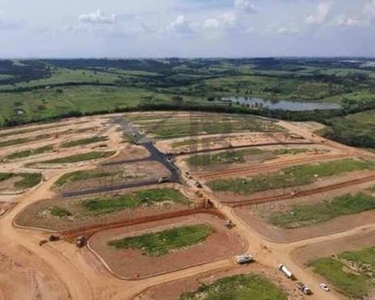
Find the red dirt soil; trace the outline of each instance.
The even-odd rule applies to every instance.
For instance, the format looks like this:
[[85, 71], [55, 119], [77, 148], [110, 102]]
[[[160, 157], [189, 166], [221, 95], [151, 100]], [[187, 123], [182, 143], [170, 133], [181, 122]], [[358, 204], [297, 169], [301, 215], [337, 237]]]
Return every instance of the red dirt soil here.
[[[200, 214], [196, 214], [192, 216], [166, 220], [145, 224], [102, 231], [96, 234], [90, 239], [89, 244], [92, 249], [103, 258], [113, 272], [119, 276], [131, 279], [136, 279], [169, 272], [216, 260], [233, 256], [241, 253], [246, 250], [247, 244], [240, 237], [240, 236], [225, 228], [223, 220], [209, 215]], [[123, 250], [116, 249], [107, 245], [108, 242], [114, 240], [130, 236], [136, 236], [152, 232], [156, 232], [172, 228], [195, 224], [207, 224], [215, 229], [215, 233], [211, 234], [205, 241], [199, 244], [189, 247], [171, 252], [169, 254], [157, 257], [150, 257], [146, 255], [142, 255], [142, 251], [129, 249]]]

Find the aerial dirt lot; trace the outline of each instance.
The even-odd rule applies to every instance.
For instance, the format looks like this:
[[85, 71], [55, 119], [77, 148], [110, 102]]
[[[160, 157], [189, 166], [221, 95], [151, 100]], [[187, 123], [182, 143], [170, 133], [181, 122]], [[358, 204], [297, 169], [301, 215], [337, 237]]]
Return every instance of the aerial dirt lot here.
[[[291, 187], [269, 190], [261, 192], [256, 192], [250, 195], [235, 194], [230, 192], [212, 192], [220, 202], [230, 205], [232, 203], [241, 205], [241, 203], [248, 205], [260, 203], [268, 203], [267, 199], [274, 197], [276, 201], [288, 199], [295, 197], [299, 194], [309, 193], [311, 190], [313, 195], [317, 190], [316, 194], [332, 190], [335, 190], [349, 186], [355, 186], [358, 184], [357, 180], [363, 180], [366, 182], [374, 182], [375, 171], [362, 170], [353, 172], [345, 173], [341, 175], [318, 179], [313, 184], [295, 187]], [[297, 193], [294, 197], [293, 193]]]
[[[321, 156], [329, 157], [330, 156], [340, 155], [340, 152], [325, 146], [315, 145], [277, 145], [273, 146], [260, 146], [253, 148], [246, 148], [234, 149], [230, 148], [225, 150], [216, 151], [213, 149], [207, 153], [177, 156], [176, 163], [182, 168], [187, 169], [196, 176], [206, 179], [225, 177], [226, 172], [237, 171], [241, 174], [240, 170], [245, 170], [249, 174], [255, 166], [259, 167], [269, 165], [285, 165], [296, 160], [304, 160], [309, 161], [309, 159]], [[204, 162], [193, 164], [189, 163], [191, 159], [200, 160]], [[215, 161], [207, 162], [210, 155], [211, 158], [220, 157]]]
[[[126, 223], [133, 220], [142, 219], [163, 214], [177, 213], [186, 210], [194, 209], [193, 205], [187, 205], [174, 203], [172, 204], [157, 206], [143, 206], [133, 209], [124, 209], [116, 212], [106, 213], [92, 213], [83, 211], [80, 205], [81, 201], [87, 201], [95, 199], [111, 199], [126, 194], [137, 191], [137, 189], [133, 189], [122, 192], [100, 193], [92, 195], [67, 198], [56, 197], [51, 199], [39, 201], [27, 207], [15, 220], [16, 224], [21, 226], [43, 228], [48, 230], [61, 231], [66, 231], [89, 227], [96, 225], [104, 225], [113, 223], [122, 222]], [[70, 212], [72, 216], [62, 217], [57, 217], [50, 214], [48, 210], [54, 207], [59, 207]], [[167, 184], [162, 187], [168, 188], [169, 187], [178, 190], [182, 189], [179, 185]], [[190, 198], [191, 203], [195, 203], [195, 198]], [[156, 188], [159, 186], [149, 186], [148, 189]]]
[[[246, 243], [235, 233], [225, 228], [223, 220], [206, 214], [197, 214], [192, 216], [154, 222], [148, 224], [110, 230], [99, 232], [90, 239], [90, 246], [106, 263], [115, 274], [122, 277], [132, 279], [153, 276], [157, 274], [166, 273], [208, 262], [229, 257], [240, 254], [246, 250]], [[139, 250], [122, 250], [111, 247], [106, 243], [112, 240], [121, 239], [126, 237], [137, 236], [149, 233], [153, 233], [173, 228], [197, 224], [207, 224], [215, 230], [207, 239], [199, 244], [176, 250], [162, 256], [152, 257], [145, 255]]]
[[[268, 207], [275, 205], [275, 211], [288, 211], [293, 203], [316, 203], [323, 200], [368, 188], [375, 184], [374, 170], [363, 170], [317, 180], [309, 185], [298, 187], [298, 195], [292, 195], [294, 188], [280, 189], [241, 195], [230, 193], [214, 193], [206, 186], [211, 180], [251, 176], [276, 172], [286, 167], [360, 157], [373, 161], [375, 154], [334, 143], [317, 136], [312, 131], [321, 127], [316, 124], [305, 125], [273, 121], [261, 118], [205, 113], [171, 112], [118, 114], [70, 119], [52, 123], [31, 125], [0, 131], [0, 194], [14, 190], [19, 173], [41, 173], [43, 180], [31, 188], [19, 190], [12, 195], [0, 195], [0, 299], [122, 299], [131, 299], [139, 295], [140, 299], [177, 299], [182, 292], [195, 290], [199, 281], [206, 282], [233, 274], [253, 272], [263, 274], [289, 294], [289, 299], [304, 299], [301, 292], [275, 268], [278, 263], [284, 263], [290, 267], [299, 280], [310, 286], [314, 293], [308, 299], [325, 300], [327, 294], [319, 289], [320, 277], [307, 270], [299, 261], [299, 257], [291, 254], [295, 248], [312, 246], [323, 239], [336, 250], [335, 240], [352, 229], [352, 247], [361, 246], [367, 235], [361, 238], [360, 226], [373, 227], [374, 210], [340, 217], [324, 223], [289, 230], [272, 227], [263, 220], [268, 215], [263, 211], [253, 211], [243, 207], [233, 209], [226, 204], [248, 205], [259, 201]], [[143, 254], [142, 250], [116, 250], [108, 246], [108, 242], [125, 237], [179, 227], [187, 224], [208, 224], [216, 230], [203, 242], [153, 257]], [[215, 149], [229, 147], [229, 152], [259, 148], [274, 153], [265, 159], [247, 156], [241, 162], [216, 166], [212, 169], [186, 174], [190, 169], [186, 161], [191, 156], [209, 153], [183, 154], [179, 152], [190, 151], [190, 132], [197, 133], [193, 139], [208, 140], [209, 147]], [[185, 202], [174, 194], [165, 200], [159, 193], [154, 194], [157, 199], [149, 199], [149, 190], [166, 188], [180, 191], [189, 201]], [[246, 267], [235, 267], [233, 255], [251, 253], [257, 262]], [[77, 248], [74, 241], [81, 234], [102, 260], [86, 248]], [[48, 240], [51, 234], [59, 235], [60, 241], [40, 245], [41, 241]], [[143, 192], [142, 197], [126, 198], [127, 193]], [[230, 230], [225, 228], [224, 223], [230, 219], [236, 226]], [[332, 291], [329, 300], [341, 299], [340, 295]], [[107, 268], [105, 262], [117, 276], [129, 277], [131, 281], [114, 276]], [[307, 149], [307, 151], [293, 153], [292, 149]], [[197, 126], [199, 130], [190, 130], [189, 125]], [[210, 155], [222, 154], [225, 148]], [[203, 149], [199, 141], [196, 150]], [[169, 157], [163, 153], [176, 153]], [[18, 226], [36, 227], [26, 229]]]
[[69, 182], [61, 186], [56, 187], [55, 190], [59, 192], [79, 191], [83, 190], [99, 188], [105, 186], [116, 186], [120, 184], [130, 184], [142, 181], [152, 181], [157, 182], [158, 178], [170, 176], [170, 172], [164, 168], [161, 164], [151, 161], [144, 161], [144, 162], [121, 164], [110, 166], [100, 166], [93, 170], [88, 171], [94, 172], [100, 174], [106, 174], [103, 177]]
[[215, 272], [211, 272], [200, 274], [197, 276], [189, 277], [182, 280], [175, 281], [170, 283], [151, 288], [142, 293], [134, 298], [132, 300], [175, 300], [180, 298], [181, 294], [188, 292], [192, 292], [198, 289], [200, 284], [209, 284], [221, 278], [242, 274], [259, 274], [270, 280], [278, 286], [282, 290], [287, 293], [289, 300], [303, 300], [307, 298], [300, 293], [295, 287], [295, 283], [287, 279], [275, 269], [269, 268], [255, 262], [246, 266], [233, 266]]

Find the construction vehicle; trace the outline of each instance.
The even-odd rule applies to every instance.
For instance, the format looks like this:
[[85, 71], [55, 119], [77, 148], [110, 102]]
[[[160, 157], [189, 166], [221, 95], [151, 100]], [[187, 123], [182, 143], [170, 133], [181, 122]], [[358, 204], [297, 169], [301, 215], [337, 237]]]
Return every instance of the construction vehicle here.
[[39, 242], [39, 246], [42, 246], [48, 243], [48, 241], [46, 240], [42, 240]]
[[293, 274], [287, 267], [282, 264], [279, 264], [277, 267], [277, 269], [284, 273], [284, 274], [287, 278], [292, 279], [294, 278]]
[[252, 262], [254, 261], [252, 260], [254, 260], [252, 255], [248, 254], [243, 254], [245, 255], [240, 255], [235, 257], [235, 260], [237, 264], [246, 264]]
[[161, 177], [158, 179], [158, 183], [163, 183], [168, 182], [171, 180], [167, 177]]
[[81, 248], [85, 246], [86, 244], [86, 238], [84, 236], [80, 236], [76, 238], [76, 246], [79, 248]]
[[197, 182], [196, 180], [195, 185], [197, 188], [202, 188], [202, 184], [198, 181]]
[[60, 240], [60, 237], [55, 235], [51, 235], [48, 240], [50, 241], [48, 242], [55, 242]]
[[305, 295], [309, 295], [311, 294], [311, 290], [306, 285], [301, 282], [298, 282], [297, 284], [297, 288], [302, 291]]
[[231, 220], [227, 220], [229, 221], [226, 221], [225, 226], [226, 228], [231, 229], [236, 226], [235, 225]]

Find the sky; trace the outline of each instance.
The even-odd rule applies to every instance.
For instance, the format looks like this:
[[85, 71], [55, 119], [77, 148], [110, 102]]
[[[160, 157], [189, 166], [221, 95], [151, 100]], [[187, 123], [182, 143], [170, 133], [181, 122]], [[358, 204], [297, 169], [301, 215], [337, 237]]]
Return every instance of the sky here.
[[375, 56], [375, 0], [134, 0], [0, 0], [0, 58], [104, 58], [173, 57], [258, 57], [281, 56]]

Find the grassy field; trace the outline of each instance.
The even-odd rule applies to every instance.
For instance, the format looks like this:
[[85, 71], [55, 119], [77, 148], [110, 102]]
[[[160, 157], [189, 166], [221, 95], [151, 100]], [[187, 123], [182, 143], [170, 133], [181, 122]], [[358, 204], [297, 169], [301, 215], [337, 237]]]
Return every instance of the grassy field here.
[[271, 214], [268, 218], [268, 222], [276, 226], [287, 228], [296, 228], [324, 222], [340, 216], [354, 214], [369, 210], [375, 209], [375, 197], [362, 193], [354, 195], [346, 195], [335, 198], [331, 201], [325, 201], [320, 203], [308, 204], [296, 204], [292, 206], [289, 212], [279, 212]]
[[114, 151], [102, 152], [98, 152], [95, 151], [87, 153], [74, 155], [50, 160], [37, 162], [29, 164], [26, 165], [28, 166], [32, 166], [38, 164], [57, 164], [74, 163], [87, 161], [97, 159], [103, 158], [107, 158], [115, 154], [115, 152]]
[[190, 166], [204, 166], [222, 164], [242, 163], [246, 162], [246, 156], [252, 156], [266, 154], [269, 152], [255, 148], [251, 148], [253, 149], [248, 149], [236, 151], [230, 151], [230, 150], [216, 154], [210, 155], [196, 155], [189, 158], [188, 162]]
[[29, 138], [20, 138], [3, 141], [0, 141], [0, 148], [14, 146], [23, 144], [36, 141], [39, 140], [47, 139], [51, 137], [52, 136], [47, 134], [43, 134], [35, 137]]
[[126, 238], [109, 242], [109, 245], [118, 249], [135, 249], [140, 250], [149, 256], [160, 256], [165, 255], [174, 250], [177, 250], [186, 247], [195, 245], [206, 240], [208, 236], [214, 233], [214, 229], [206, 225], [195, 225], [191, 226], [185, 226], [162, 231], [161, 232], [146, 234], [139, 236]]
[[254, 274], [240, 275], [222, 278], [217, 280], [211, 284], [201, 284], [197, 291], [185, 293], [181, 295], [180, 300], [227, 300], [231, 299], [236, 300], [254, 299], [259, 300], [286, 300], [288, 299], [287, 295], [274, 284], [262, 276]]
[[346, 159], [336, 161], [324, 162], [317, 164], [310, 164], [285, 168], [280, 171], [280, 172], [267, 175], [258, 175], [251, 178], [238, 178], [218, 180], [209, 182], [208, 185], [213, 191], [224, 192], [231, 192], [241, 194], [249, 194], [266, 190], [301, 186], [311, 184], [317, 180], [317, 178], [325, 178], [339, 175], [345, 173], [362, 170], [375, 169], [375, 163], [363, 160]]
[[53, 149], [53, 145], [49, 145], [38, 148], [27, 150], [22, 151], [13, 153], [5, 157], [7, 159], [12, 160], [17, 159], [24, 158], [36, 155], [41, 154], [52, 151]]
[[94, 214], [102, 214], [114, 212], [126, 209], [134, 209], [143, 205], [156, 205], [162, 202], [167, 202], [183, 204], [188, 204], [189, 200], [178, 191], [171, 189], [151, 189], [149, 190], [144, 190], [107, 199], [97, 198], [98, 199], [87, 200], [80, 202], [81, 205], [87, 213]]
[[194, 137], [198, 135], [204, 135], [225, 134], [241, 132], [259, 132], [268, 131], [273, 132], [285, 130], [281, 127], [268, 121], [252, 117], [247, 116], [234, 116], [213, 114], [202, 116], [192, 114], [189, 116], [182, 116], [172, 115], [168, 117], [153, 117], [151, 116], [146, 119], [130, 118], [131, 120], [148, 134], [152, 135], [160, 139], [168, 139], [186, 137]]
[[342, 293], [352, 299], [366, 299], [366, 296], [374, 289], [375, 259], [375, 248], [368, 248], [360, 251], [344, 252], [335, 257], [327, 258], [321, 258], [311, 261], [308, 265], [317, 273], [324, 277], [329, 283], [333, 285]]
[[91, 179], [107, 177], [112, 175], [113, 174], [109, 172], [93, 171], [78, 171], [74, 172], [68, 173], [62, 176], [55, 182], [53, 186], [54, 188], [63, 187], [63, 186], [73, 182], [86, 180]]
[[22, 190], [26, 189], [31, 188], [37, 185], [41, 182], [43, 177], [42, 174], [38, 173], [0, 173], [0, 183], [12, 178], [16, 177], [20, 177], [22, 178], [18, 181], [14, 183], [14, 187], [18, 190]]
[[5, 131], [0, 131], [0, 138], [11, 136], [14, 136], [27, 133], [35, 132], [41, 130], [45, 130], [60, 127], [58, 128], [64, 127], [60, 124], [54, 124], [56, 125], [51, 125], [47, 126], [37, 127], [26, 129], [17, 130]]
[[321, 134], [330, 139], [349, 145], [358, 147], [369, 148], [375, 148], [375, 110], [373, 110], [364, 112], [350, 115], [346, 117], [336, 118], [331, 121], [331, 127], [326, 128]]
[[50, 214], [55, 217], [62, 218], [64, 218], [72, 216], [72, 215], [68, 210], [55, 206], [49, 209]]
[[71, 141], [61, 144], [61, 147], [64, 148], [68, 148], [85, 145], [95, 143], [107, 141], [107, 139], [108, 138], [104, 137], [95, 136], [95, 137], [80, 139]]

